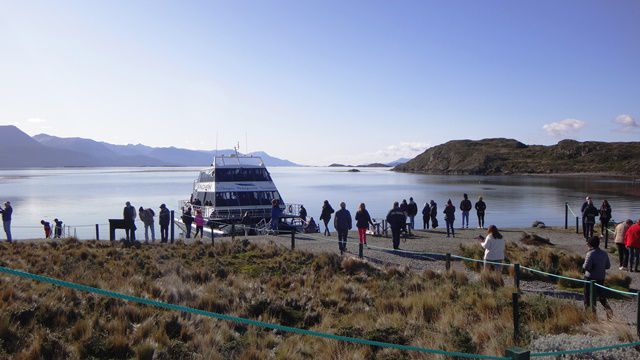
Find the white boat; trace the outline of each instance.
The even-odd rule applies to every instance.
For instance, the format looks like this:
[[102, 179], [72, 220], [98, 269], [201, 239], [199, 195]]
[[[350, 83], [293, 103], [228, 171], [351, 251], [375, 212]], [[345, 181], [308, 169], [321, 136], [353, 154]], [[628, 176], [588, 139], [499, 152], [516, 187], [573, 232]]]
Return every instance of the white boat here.
[[272, 208], [272, 201], [277, 200], [281, 211], [284, 218], [293, 218], [299, 215], [300, 205], [296, 204], [285, 204], [262, 159], [256, 156], [245, 156], [237, 153], [230, 156], [215, 156], [211, 167], [201, 170], [198, 177], [194, 182], [191, 196], [189, 200], [180, 201], [179, 206], [183, 211], [188, 208], [192, 208], [192, 217], [200, 210], [203, 216], [208, 222], [208, 226], [212, 228], [222, 228], [225, 224], [264, 225], [270, 221]]

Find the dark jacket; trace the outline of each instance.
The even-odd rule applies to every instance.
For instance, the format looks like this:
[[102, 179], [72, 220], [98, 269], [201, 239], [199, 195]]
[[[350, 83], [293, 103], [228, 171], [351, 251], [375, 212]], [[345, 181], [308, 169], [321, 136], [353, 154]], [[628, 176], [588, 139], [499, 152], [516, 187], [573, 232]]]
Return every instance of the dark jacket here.
[[390, 227], [393, 229], [399, 229], [406, 225], [406, 216], [404, 212], [398, 207], [395, 207], [391, 210], [390, 210], [386, 217], [386, 221], [388, 222]]
[[486, 206], [485, 202], [481, 200], [480, 200], [475, 204], [475, 208], [477, 212], [477, 214], [482, 215], [484, 215], [485, 214]]
[[159, 219], [159, 223], [162, 227], [163, 226], [169, 225], [171, 217], [170, 212], [166, 207], [160, 210]]
[[271, 209], [271, 221], [278, 221], [282, 214], [282, 210], [278, 205], [274, 205]]
[[12, 217], [12, 207], [9, 205], [7, 205], [4, 209], [0, 209], [0, 213], [2, 213], [2, 220], [5, 221], [11, 221]]
[[407, 215], [411, 217], [416, 216], [418, 212], [418, 208], [416, 203], [414, 202], [410, 202], [407, 206]]
[[595, 218], [599, 213], [597, 208], [592, 204], [589, 204], [583, 211], [582, 215], [585, 223], [589, 224], [594, 223], [595, 223]]
[[303, 207], [301, 207], [299, 213], [299, 217], [300, 217], [304, 219], [307, 217], [307, 212], [305, 208]]
[[422, 211], [423, 218], [429, 218], [431, 214], [431, 209], [429, 205], [427, 204], [426, 203]]
[[126, 205], [124, 209], [123, 210], [123, 218], [125, 221], [126, 222], [132, 222], [135, 220], [136, 216], [136, 208], [131, 205], [127, 206]]
[[319, 219], [329, 221], [331, 218], [331, 214], [335, 213], [334, 212], [334, 209], [329, 205], [322, 207], [321, 215]]
[[437, 218], [437, 205], [438, 204], [435, 203], [431, 204], [431, 210], [430, 208], [431, 213], [430, 214], [432, 218]]
[[608, 254], [600, 248], [596, 248], [588, 251], [586, 255], [583, 267], [585, 271], [585, 277], [590, 280], [604, 280], [606, 276], [606, 270], [610, 268], [610, 262]]
[[369, 224], [373, 222], [372, 221], [370, 215], [366, 209], [364, 210], [358, 210], [355, 215], [356, 225], [357, 228], [369, 228]]
[[599, 214], [601, 222], [607, 222], [611, 219], [612, 213], [611, 207], [609, 206], [601, 206], [600, 211], [599, 209]]
[[334, 222], [334, 226], [337, 231], [346, 231], [351, 229], [352, 227], [352, 221], [351, 216], [349, 211], [345, 209], [341, 209], [334, 213], [336, 214], [335, 215]]
[[472, 208], [472, 204], [470, 200], [466, 199], [460, 203], [460, 210], [463, 211], [470, 211]]
[[186, 209], [188, 210], [182, 215], [182, 219], [183, 223], [190, 227], [193, 222], [194, 218], [193, 217], [190, 209]]
[[456, 210], [455, 206], [451, 205], [452, 206], [447, 205], [444, 210], [443, 212], [445, 215], [445, 220], [447, 220], [451, 221], [455, 220], [455, 210]]

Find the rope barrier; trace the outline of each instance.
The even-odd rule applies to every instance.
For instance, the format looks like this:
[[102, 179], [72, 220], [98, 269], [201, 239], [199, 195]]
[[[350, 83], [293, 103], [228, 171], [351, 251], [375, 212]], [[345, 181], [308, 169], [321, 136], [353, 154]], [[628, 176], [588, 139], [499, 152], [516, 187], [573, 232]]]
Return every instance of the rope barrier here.
[[480, 263], [484, 263], [503, 266], [508, 267], [514, 266], [514, 264], [498, 262], [488, 261], [489, 260], [484, 260], [469, 258], [452, 254], [451, 257], [466, 261], [470, 261]]
[[372, 340], [357, 338], [343, 336], [276, 324], [269, 323], [228, 315], [193, 308], [125, 294], [84, 285], [26, 272], [4, 267], [0, 267], [0, 272], [11, 275], [81, 291], [105, 296], [127, 301], [153, 306], [170, 310], [180, 311], [228, 321], [304, 335], [359, 344], [409, 351], [473, 359], [484, 359], [507, 360], [509, 358], [495, 356], [444, 351], [444, 350], [431, 349], [414, 346], [389, 343]]
[[521, 265], [521, 269], [527, 270], [536, 273], [543, 275], [549, 276], [553, 277], [567, 280], [577, 282], [578, 282], [587, 284], [591, 282], [582, 279], [578, 279], [564, 276], [550, 273], [535, 269], [522, 266]]
[[596, 286], [609, 291], [623, 295], [633, 296], [637, 296], [639, 294], [632, 292], [628, 292], [606, 287], [601, 285], [597, 283], [595, 283]]
[[629, 343], [607, 346], [596, 347], [584, 349], [571, 350], [550, 352], [532, 353], [529, 355], [532, 357], [550, 357], [561, 356], [565, 355], [578, 354], [602, 351], [636, 346], [640, 346], [640, 342], [633, 342]]
[[566, 205], [569, 210], [573, 215], [574, 217], [578, 217], [577, 216], [573, 210], [572, 210], [571, 206], [569, 206], [568, 204]]

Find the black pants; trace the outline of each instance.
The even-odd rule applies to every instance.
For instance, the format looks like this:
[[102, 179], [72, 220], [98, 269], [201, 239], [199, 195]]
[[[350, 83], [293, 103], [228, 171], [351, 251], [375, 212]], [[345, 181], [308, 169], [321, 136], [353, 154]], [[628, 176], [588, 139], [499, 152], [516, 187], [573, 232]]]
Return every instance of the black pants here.
[[620, 267], [626, 267], [628, 266], [629, 258], [629, 252], [625, 245], [626, 244], [616, 243], [617, 249], [618, 251]]
[[480, 228], [484, 228], [485, 224], [485, 219], [484, 221], [485, 214], [483, 213], [479, 213], [477, 214], [478, 220], [478, 225]]
[[192, 226], [192, 222], [187, 222], [189, 223], [185, 223], [186, 231], [186, 235], [185, 235], [187, 239], [189, 239], [191, 234]]
[[135, 241], [135, 231], [136, 229], [135, 224], [133, 221], [129, 221], [125, 220], [125, 229], [126, 241]]
[[162, 224], [160, 225], [161, 237], [161, 241], [163, 242], [167, 242], [168, 240], [168, 235], [169, 225], [167, 224]]
[[635, 267], [636, 271], [639, 269], [640, 253], [640, 248], [630, 247], [628, 248], [629, 254], [629, 269], [631, 269]]
[[603, 235], [604, 237], [605, 232], [608, 228], [609, 220], [605, 218], [603, 222], [601, 218], [601, 235]]
[[323, 219], [323, 220], [325, 227], [324, 235], [329, 236], [330, 236], [330, 232], [329, 231], [328, 226], [330, 219]]
[[445, 220], [447, 228], [447, 236], [451, 235], [450, 234], [455, 237], [454, 227], [453, 224], [454, 224], [454, 220]]
[[[611, 311], [611, 308], [608, 303], [606, 297], [606, 290], [594, 285], [594, 300], [597, 299], [603, 306], [603, 307], [609, 311]], [[589, 307], [590, 301], [590, 284], [585, 282], [584, 293], [584, 301], [585, 307]], [[594, 283], [604, 286], [604, 280], [595, 280]], [[596, 305], [595, 303], [592, 310], [595, 311]], [[584, 280], [591, 281], [587, 276]]]
[[392, 236], [393, 248], [395, 249], [399, 249], [400, 240], [400, 236], [402, 228], [403, 227], [391, 227]]
[[202, 239], [203, 236], [203, 226], [196, 226], [196, 233], [195, 231], [194, 239], [197, 238], [197, 237], [199, 233]]
[[429, 222], [430, 218], [428, 216], [424, 216], [426, 217], [423, 217], [423, 229], [429, 229]]
[[338, 237], [339, 243], [339, 248], [341, 252], [342, 252], [346, 251], [346, 247], [348, 234], [348, 230], [337, 230]]
[[594, 228], [595, 223], [587, 223], [585, 222], [583, 230], [584, 234], [584, 237], [587, 239], [593, 236]]

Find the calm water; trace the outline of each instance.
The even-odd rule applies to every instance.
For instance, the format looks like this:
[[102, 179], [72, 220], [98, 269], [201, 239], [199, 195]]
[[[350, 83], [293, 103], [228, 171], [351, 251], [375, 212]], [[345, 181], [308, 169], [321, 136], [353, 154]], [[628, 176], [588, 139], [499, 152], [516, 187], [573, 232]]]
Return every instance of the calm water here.
[[[504, 227], [515, 226], [529, 226], [533, 220], [540, 220], [549, 225], [563, 225], [565, 200], [575, 209], [579, 209], [586, 193], [594, 197], [597, 207], [605, 197], [612, 204], [614, 220], [640, 217], [640, 184], [627, 181], [581, 177], [544, 177], [532, 176], [510, 177], [458, 176], [433, 176], [396, 173], [382, 169], [364, 169], [359, 173], [349, 173], [342, 169], [328, 168], [282, 168], [274, 167], [269, 169], [285, 201], [304, 204], [310, 215], [317, 219], [323, 200], [328, 199], [336, 209], [340, 201], [345, 201], [353, 214], [358, 203], [365, 202], [373, 217], [385, 216], [393, 201], [413, 196], [421, 208], [424, 202], [432, 199], [437, 202], [442, 223], [444, 204], [450, 197], [458, 207], [465, 191], [474, 202], [480, 194], [488, 205], [486, 223]], [[95, 230], [92, 224], [106, 224], [108, 218], [120, 218], [125, 201], [131, 201], [136, 208], [140, 206], [157, 208], [162, 202], [175, 209], [178, 200], [189, 197], [193, 181], [198, 173], [198, 168], [114, 168], [108, 169], [0, 170], [0, 201], [10, 200], [14, 206], [13, 233], [16, 239], [32, 238], [43, 233], [38, 226], [40, 219], [51, 221], [57, 216], [68, 225], [77, 226], [77, 235], [82, 238], [94, 237]], [[101, 238], [108, 238], [108, 228], [102, 225]], [[461, 224], [459, 212], [455, 225]], [[471, 225], [476, 225], [472, 212]], [[4, 240], [4, 233], [0, 230], [0, 238]]]

